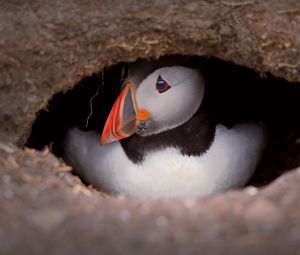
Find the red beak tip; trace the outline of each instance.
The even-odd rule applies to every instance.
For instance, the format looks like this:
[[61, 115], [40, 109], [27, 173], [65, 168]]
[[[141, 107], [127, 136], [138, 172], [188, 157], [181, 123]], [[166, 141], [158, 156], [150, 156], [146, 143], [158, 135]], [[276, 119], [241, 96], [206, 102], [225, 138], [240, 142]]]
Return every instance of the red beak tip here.
[[[115, 102], [108, 116], [101, 135], [100, 140], [100, 144], [106, 144], [123, 139], [128, 137], [134, 133], [136, 129], [136, 117], [132, 118], [132, 114], [136, 115], [134, 95], [135, 91], [134, 87], [131, 83], [127, 83], [124, 87]], [[125, 105], [126, 105], [134, 112], [126, 115], [123, 113]]]

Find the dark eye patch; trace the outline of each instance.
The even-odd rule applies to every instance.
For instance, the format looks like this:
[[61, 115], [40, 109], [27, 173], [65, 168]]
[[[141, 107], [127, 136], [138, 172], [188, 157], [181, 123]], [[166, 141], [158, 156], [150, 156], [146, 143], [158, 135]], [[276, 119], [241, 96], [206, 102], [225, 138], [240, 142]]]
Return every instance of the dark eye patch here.
[[163, 79], [161, 75], [159, 75], [156, 83], [156, 90], [160, 93], [162, 93], [166, 91], [172, 87], [168, 84], [168, 82]]

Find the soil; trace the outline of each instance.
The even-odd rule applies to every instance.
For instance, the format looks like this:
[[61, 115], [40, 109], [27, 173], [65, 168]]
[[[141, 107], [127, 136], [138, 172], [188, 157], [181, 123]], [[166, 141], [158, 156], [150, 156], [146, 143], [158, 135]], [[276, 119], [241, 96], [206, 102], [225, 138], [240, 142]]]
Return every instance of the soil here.
[[205, 199], [161, 200], [156, 201], [131, 199], [120, 197], [113, 198], [82, 184], [78, 178], [68, 172], [71, 170], [46, 150], [41, 152], [27, 149], [23, 151], [3, 139], [0, 145], [1, 174], [0, 197], [1, 210], [0, 225], [0, 254], [129, 254], [219, 254], [225, 251], [229, 254], [298, 254], [300, 247], [300, 222], [299, 193], [300, 169], [284, 175], [266, 188], [259, 189], [252, 187], [239, 191], [232, 191]]
[[[203, 199], [150, 201], [130, 199], [122, 197], [113, 198], [82, 184], [78, 178], [70, 173], [71, 169], [53, 155], [48, 150], [38, 151], [23, 148], [37, 114], [42, 109], [47, 109], [47, 102], [58, 92], [66, 92], [86, 76], [98, 73], [106, 67], [122, 62], [132, 62], [139, 58], [156, 58], [163, 55], [174, 54], [213, 57], [254, 69], [261, 77], [271, 74], [291, 82], [300, 82], [300, 4], [292, 0], [232, 1], [137, 1], [59, 0], [11, 1], [0, 0], [0, 108], [0, 254], [93, 254], [98, 253], [152, 254], [156, 253], [193, 254], [297, 254], [300, 250], [300, 168], [283, 175], [266, 187], [260, 189], [249, 187], [239, 191], [233, 191]], [[299, 143], [299, 139], [294, 135], [294, 141]]]

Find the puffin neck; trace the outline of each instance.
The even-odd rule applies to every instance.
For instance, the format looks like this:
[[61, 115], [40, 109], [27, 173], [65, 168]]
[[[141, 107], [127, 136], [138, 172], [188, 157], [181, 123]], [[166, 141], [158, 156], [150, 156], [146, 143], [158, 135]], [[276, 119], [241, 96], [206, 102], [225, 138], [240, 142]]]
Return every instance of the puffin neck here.
[[201, 106], [191, 119], [183, 124], [175, 128], [164, 131], [160, 133], [147, 136], [142, 136], [135, 134], [128, 138], [120, 141], [123, 149], [126, 154], [131, 161], [137, 164], [142, 164], [142, 163], [148, 151], [158, 151], [170, 147], [174, 147], [179, 149], [182, 155], [195, 156], [199, 156], [207, 151], [210, 147], [214, 139], [216, 127], [216, 121], [208, 115], [205, 104]]

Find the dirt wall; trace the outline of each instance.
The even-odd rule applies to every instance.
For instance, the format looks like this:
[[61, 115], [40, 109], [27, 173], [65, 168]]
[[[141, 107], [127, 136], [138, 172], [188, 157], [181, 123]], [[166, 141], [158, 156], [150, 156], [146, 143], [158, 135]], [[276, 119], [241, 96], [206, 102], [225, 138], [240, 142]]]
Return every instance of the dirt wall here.
[[26, 1], [20, 0], [8, 1], [0, 0], [0, 178], [0, 254], [114, 254], [118, 253], [133, 254], [221, 254], [298, 254], [300, 249], [299, 169], [283, 176], [266, 188], [261, 189], [249, 188], [239, 192], [231, 192], [202, 200], [164, 201], [144, 201], [121, 198], [110, 198], [99, 192], [86, 187], [75, 177], [69, 173], [69, 169], [47, 151], [41, 152], [19, 149], [15, 144], [22, 145], [28, 136], [36, 114], [56, 92], [68, 90], [83, 77], [96, 72], [115, 63], [170, 54], [212, 56], [254, 69], [262, 76], [269, 73], [292, 82], [300, 82], [300, 4], [293, 0], [231, 1], [113, 1], [83, 0], [50, 1], [44, 0]]
[[35, 114], [55, 92], [70, 88], [83, 77], [92, 73], [101, 71], [103, 67], [122, 61], [133, 61], [138, 58], [156, 57], [166, 54], [187, 54], [213, 56], [252, 68], [263, 75], [268, 72], [291, 81], [300, 81], [300, 65], [299, 61], [300, 35], [300, 8], [296, 1], [150, 1], [60, 1], [17, 1], [1, 1], [0, 20], [1, 39], [0, 44], [0, 125], [1, 129], [13, 132], [24, 141], [28, 135]]

